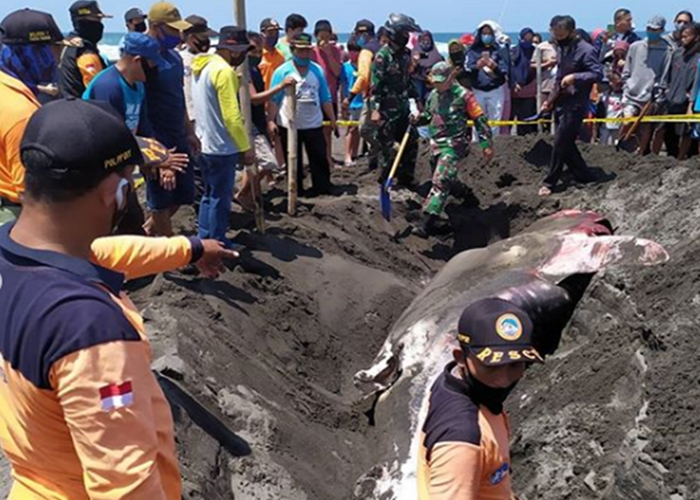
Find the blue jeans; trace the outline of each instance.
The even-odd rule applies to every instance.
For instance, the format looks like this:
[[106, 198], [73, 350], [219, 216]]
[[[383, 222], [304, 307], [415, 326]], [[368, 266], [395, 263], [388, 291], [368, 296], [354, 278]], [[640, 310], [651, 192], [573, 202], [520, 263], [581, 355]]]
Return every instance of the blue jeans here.
[[236, 171], [238, 164], [238, 155], [217, 156], [201, 154], [199, 164], [204, 185], [204, 191], [199, 210], [199, 237], [205, 239], [215, 239], [229, 245], [226, 235], [229, 226]]

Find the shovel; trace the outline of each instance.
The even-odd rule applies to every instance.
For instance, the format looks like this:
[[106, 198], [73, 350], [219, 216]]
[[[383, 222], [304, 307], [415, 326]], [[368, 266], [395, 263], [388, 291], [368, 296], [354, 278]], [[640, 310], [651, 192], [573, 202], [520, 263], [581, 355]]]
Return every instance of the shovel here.
[[390, 190], [393, 184], [393, 180], [410, 138], [412, 126], [409, 126], [406, 131], [403, 138], [389, 175], [385, 182], [380, 187], [380, 203], [382, 214], [385, 220], [390, 221], [391, 219], [391, 201]]
[[[617, 151], [620, 151], [624, 146], [628, 146], [629, 142], [641, 125], [644, 118], [648, 115], [652, 108], [652, 101], [649, 101], [643, 108], [640, 113], [640, 114], [622, 138], [618, 140], [615, 147]], [[625, 147], [626, 151], [628, 149]]]

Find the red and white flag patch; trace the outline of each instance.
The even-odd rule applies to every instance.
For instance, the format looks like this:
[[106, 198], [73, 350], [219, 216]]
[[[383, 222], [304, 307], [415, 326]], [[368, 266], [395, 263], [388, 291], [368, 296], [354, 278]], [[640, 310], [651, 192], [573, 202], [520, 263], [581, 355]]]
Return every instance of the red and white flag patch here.
[[120, 385], [113, 384], [103, 387], [100, 390], [101, 405], [102, 411], [107, 412], [117, 409], [130, 406], [133, 402], [133, 393], [131, 381], [128, 381]]

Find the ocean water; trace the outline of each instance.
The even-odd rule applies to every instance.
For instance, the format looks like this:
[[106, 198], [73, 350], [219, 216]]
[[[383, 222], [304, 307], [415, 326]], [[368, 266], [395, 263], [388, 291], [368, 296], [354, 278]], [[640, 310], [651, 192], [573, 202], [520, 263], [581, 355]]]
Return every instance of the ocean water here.
[[[99, 47], [103, 55], [113, 61], [119, 59], [119, 42], [125, 33], [106, 33]], [[448, 50], [448, 44], [451, 40], [460, 38], [464, 33], [433, 33], [437, 48], [445, 56]], [[339, 41], [344, 44], [348, 41], [350, 34], [339, 34]], [[518, 36], [517, 32], [508, 34], [513, 40], [517, 40]]]

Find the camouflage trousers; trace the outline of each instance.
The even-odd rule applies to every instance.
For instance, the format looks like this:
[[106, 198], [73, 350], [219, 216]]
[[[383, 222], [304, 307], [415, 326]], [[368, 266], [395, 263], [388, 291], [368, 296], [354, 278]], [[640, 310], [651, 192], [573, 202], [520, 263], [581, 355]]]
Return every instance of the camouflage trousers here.
[[[405, 133], [409, 127], [409, 112], [396, 115], [382, 115], [382, 122], [379, 126], [376, 137], [381, 148], [379, 152], [380, 184], [387, 179], [397, 154], [396, 145], [401, 143]], [[406, 186], [413, 182], [415, 168], [418, 152], [418, 135], [415, 128], [411, 126], [410, 137], [397, 171], [396, 177], [398, 184]]]
[[437, 161], [432, 180], [432, 186], [431, 190], [423, 204], [423, 209], [424, 213], [436, 216], [440, 216], [444, 211], [450, 192], [451, 185], [457, 180], [458, 176], [459, 167], [465, 163], [468, 156], [468, 151], [457, 151], [452, 148], [434, 148], [434, 156]]

